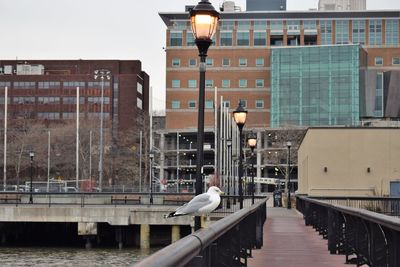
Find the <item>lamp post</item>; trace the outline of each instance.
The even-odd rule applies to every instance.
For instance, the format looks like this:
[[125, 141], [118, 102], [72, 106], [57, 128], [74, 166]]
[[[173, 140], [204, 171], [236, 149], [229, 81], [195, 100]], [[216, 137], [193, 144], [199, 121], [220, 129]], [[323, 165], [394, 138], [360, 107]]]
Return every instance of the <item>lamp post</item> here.
[[[202, 175], [201, 171], [203, 166], [204, 140], [204, 116], [205, 94], [205, 77], [206, 65], [205, 63], [209, 46], [212, 44], [212, 38], [216, 31], [217, 25], [219, 18], [219, 14], [207, 0], [202, 0], [189, 12], [192, 29], [197, 47], [199, 52], [200, 62], [199, 70], [200, 74], [198, 112], [198, 122], [197, 145], [196, 183], [195, 187], [197, 196], [202, 193]], [[200, 217], [196, 216], [195, 219], [195, 230], [200, 229]]]
[[150, 170], [149, 174], [150, 178], [149, 180], [150, 184], [150, 202], [151, 206], [153, 203], [153, 166], [154, 152], [152, 149], [149, 154], [150, 162]]
[[287, 162], [288, 170], [287, 168], [288, 184], [287, 183], [288, 196], [287, 209], [291, 209], [291, 203], [290, 188], [291, 190], [290, 181], [290, 149], [292, 145], [292, 144], [289, 140], [286, 144], [288, 149], [288, 158]]
[[33, 164], [34, 152], [32, 151], [29, 152], [30, 160], [30, 194], [29, 203], [32, 204], [33, 204], [33, 198], [32, 194], [33, 190]]
[[247, 139], [247, 143], [248, 145], [251, 149], [252, 154], [251, 157], [251, 190], [252, 204], [254, 204], [254, 187], [255, 189], [254, 182], [254, 148], [256, 147], [257, 143], [257, 137], [255, 133], [251, 132], [248, 136]]
[[247, 111], [243, 108], [241, 99], [237, 108], [233, 113], [234, 119], [239, 129], [239, 175], [238, 173], [239, 179], [239, 189], [238, 187], [239, 193], [239, 199], [240, 209], [244, 208], [243, 207], [243, 187], [242, 183], [243, 169], [242, 156], [243, 158], [242, 131], [242, 130], [245, 124], [247, 116]]
[[229, 137], [226, 141], [226, 144], [228, 148], [228, 166], [227, 171], [228, 169], [227, 184], [228, 184], [227, 189], [227, 193], [228, 197], [227, 202], [227, 207], [229, 210], [230, 206], [230, 196], [231, 178], [231, 163], [232, 159], [231, 154], [232, 141]]
[[102, 191], [103, 169], [103, 155], [104, 149], [103, 138], [103, 128], [104, 118], [103, 114], [104, 108], [104, 81], [105, 79], [110, 80], [111, 78], [111, 72], [108, 70], [104, 69], [94, 70], [94, 78], [95, 80], [100, 79], [101, 81], [101, 100], [100, 121], [100, 139], [99, 150], [100, 148], [99, 155], [99, 165], [98, 169], [99, 173], [99, 189], [100, 193]]

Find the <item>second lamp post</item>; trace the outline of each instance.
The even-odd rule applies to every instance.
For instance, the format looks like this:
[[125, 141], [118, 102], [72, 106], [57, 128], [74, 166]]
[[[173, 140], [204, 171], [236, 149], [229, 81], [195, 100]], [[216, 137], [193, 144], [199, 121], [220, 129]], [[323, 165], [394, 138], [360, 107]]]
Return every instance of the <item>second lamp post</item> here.
[[241, 99], [237, 108], [233, 113], [234, 119], [239, 129], [239, 174], [238, 172], [239, 182], [238, 186], [239, 194], [239, 199], [240, 209], [244, 208], [243, 207], [243, 186], [242, 182], [243, 170], [243, 164], [242, 160], [243, 156], [242, 130], [246, 122], [247, 115], [247, 111], [243, 108]]
[[[219, 14], [207, 0], [203, 0], [189, 12], [192, 30], [199, 53], [200, 59], [200, 67], [199, 65], [200, 76], [198, 106], [198, 122], [197, 145], [197, 153], [196, 176], [195, 192], [197, 196], [202, 193], [202, 177], [204, 146], [204, 117], [205, 95], [205, 77], [206, 65], [205, 63], [208, 49], [212, 43], [212, 38], [216, 31], [219, 18]], [[195, 230], [200, 229], [200, 217], [196, 216], [195, 219]]]
[[255, 133], [251, 132], [248, 136], [247, 139], [247, 143], [248, 145], [251, 149], [252, 154], [251, 155], [251, 190], [252, 204], [254, 204], [254, 193], [255, 189], [254, 178], [254, 150], [257, 144], [257, 136]]

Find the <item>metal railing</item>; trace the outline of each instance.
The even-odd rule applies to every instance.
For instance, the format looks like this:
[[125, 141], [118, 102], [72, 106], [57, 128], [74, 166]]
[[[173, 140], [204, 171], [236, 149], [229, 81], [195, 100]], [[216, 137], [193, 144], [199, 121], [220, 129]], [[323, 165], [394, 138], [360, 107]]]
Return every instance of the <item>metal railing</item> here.
[[313, 226], [325, 239], [328, 239], [328, 248], [331, 254], [342, 254], [346, 256], [346, 263], [352, 263], [358, 266], [366, 264], [370, 266], [384, 266], [395, 267], [400, 266], [400, 219], [381, 214], [360, 208], [347, 207], [340, 205], [327, 203], [327, 202], [301, 196], [297, 196], [297, 208], [304, 216], [305, 224]]
[[189, 267], [206, 266], [228, 266], [232, 267], [241, 266], [247, 266], [247, 258], [251, 256], [252, 249], [257, 248], [261, 248], [263, 244], [263, 225], [266, 219], [266, 199], [264, 198], [249, 208], [245, 208], [218, 221], [208, 227], [183, 238], [159, 251], [140, 262], [134, 266], [143, 267], [157, 267], [161, 266], [168, 267], [191, 266]]
[[395, 216], [400, 217], [400, 198], [390, 197], [311, 197], [314, 199], [322, 200], [329, 203], [337, 205], [341, 205], [354, 208], [363, 209], [391, 216]]
[[[153, 193], [153, 203], [155, 204], [150, 205], [150, 193], [129, 193], [115, 192], [111, 193], [107, 192], [89, 193], [80, 192], [68, 193], [60, 193], [56, 192], [52, 193], [44, 192], [32, 192], [33, 203], [29, 203], [31, 192], [0, 192], [0, 205], [46, 205], [50, 207], [60, 205], [74, 205], [84, 207], [94, 205], [111, 205], [115, 206], [138, 205], [157, 206], [161, 205], [170, 206], [180, 206], [188, 202], [195, 195], [192, 193]], [[239, 195], [231, 195], [229, 196], [221, 196], [221, 204], [214, 213], [219, 214], [233, 213], [239, 210]], [[251, 196], [244, 196], [244, 207], [251, 207]], [[257, 196], [256, 199], [264, 199], [266, 196]]]

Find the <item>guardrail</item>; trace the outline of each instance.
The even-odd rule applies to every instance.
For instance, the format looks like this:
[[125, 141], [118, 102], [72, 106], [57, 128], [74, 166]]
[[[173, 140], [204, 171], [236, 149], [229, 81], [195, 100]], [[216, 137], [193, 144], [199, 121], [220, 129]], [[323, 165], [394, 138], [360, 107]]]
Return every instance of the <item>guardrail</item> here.
[[251, 254], [252, 249], [257, 248], [261, 248], [263, 244], [263, 225], [266, 219], [266, 197], [252, 206], [241, 210], [222, 219], [214, 223], [207, 228], [203, 229], [183, 238], [159, 251], [140, 262], [134, 266], [141, 267], [157, 267], [161, 266], [168, 267], [191, 266], [189, 267], [206, 266], [247, 266], [247, 259]]
[[[93, 205], [111, 205], [115, 206], [132, 205], [153, 205], [180, 206], [188, 202], [195, 194], [183, 193], [179, 194], [169, 193], [153, 193], [153, 204], [150, 204], [150, 195], [146, 193], [91, 193], [76, 192], [72, 193], [62, 193], [32, 192], [32, 197], [33, 203], [29, 203], [31, 192], [0, 192], [0, 205], [6, 204], [19, 205], [48, 205], [49, 207], [59, 205], [78, 205], [82, 207]], [[214, 213], [233, 213], [239, 210], [239, 195], [234, 195], [226, 196], [224, 195], [220, 197], [222, 200], [220, 205]], [[244, 207], [251, 207], [251, 196], [244, 196]], [[255, 199], [264, 199], [266, 196], [256, 196]]]
[[329, 203], [339, 205], [356, 208], [363, 209], [391, 216], [395, 216], [400, 217], [400, 198], [394, 197], [335, 197], [311, 197], [314, 199], [322, 200]]
[[342, 254], [346, 256], [346, 263], [352, 263], [358, 266], [366, 264], [370, 266], [386, 266], [395, 267], [400, 266], [400, 219], [359, 208], [346, 207], [341, 205], [327, 203], [327, 202], [301, 196], [297, 196], [297, 208], [304, 216], [305, 224], [313, 226], [325, 239], [328, 239], [328, 248], [331, 254]]

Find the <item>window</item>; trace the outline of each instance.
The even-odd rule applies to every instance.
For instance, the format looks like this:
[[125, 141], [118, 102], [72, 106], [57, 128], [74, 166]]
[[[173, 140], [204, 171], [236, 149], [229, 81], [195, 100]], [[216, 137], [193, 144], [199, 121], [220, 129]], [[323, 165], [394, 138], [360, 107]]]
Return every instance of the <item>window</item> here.
[[266, 32], [254, 32], [254, 46], [265, 46], [266, 44]]
[[377, 46], [382, 44], [382, 21], [380, 20], [370, 20], [369, 23], [369, 45], [372, 46]]
[[38, 84], [38, 88], [41, 89], [47, 89], [52, 88], [56, 89], [60, 88], [60, 82], [52, 81], [47, 81], [45, 82], [39, 82]]
[[2, 88], [6, 87], [10, 88], [11, 84], [11, 82], [0, 81], [0, 87]]
[[256, 79], [256, 87], [259, 88], [264, 87], [264, 79]]
[[173, 105], [171, 105], [172, 109], [179, 109], [180, 107], [180, 101], [176, 100], [173, 100], [171, 104]]
[[233, 30], [235, 25], [234, 26], [234, 21], [224, 21], [226, 20], [220, 22], [220, 30]]
[[315, 31], [317, 30], [316, 21], [314, 20], [305, 20], [307, 21], [303, 21], [304, 29], [306, 31]]
[[230, 101], [229, 100], [225, 100], [224, 102], [223, 100], [223, 107], [229, 108], [230, 106]]
[[35, 104], [35, 97], [13, 97], [13, 103], [16, 104]]
[[255, 105], [256, 103], [256, 108], [259, 109], [265, 108], [264, 107], [264, 100], [256, 100]]
[[175, 67], [179, 67], [180, 65], [180, 59], [176, 58], [172, 59], [172, 66]]
[[264, 58], [256, 58], [256, 66], [259, 67], [263, 67], [264, 65]]
[[365, 44], [366, 40], [365, 35], [365, 20], [353, 20], [352, 23], [352, 27], [353, 31], [352, 38], [353, 43]]
[[225, 88], [229, 88], [230, 86], [230, 80], [224, 79], [222, 81], [222, 87]]
[[191, 88], [197, 88], [197, 80], [188, 80], [188, 87]]
[[283, 35], [283, 22], [281, 21], [272, 21], [270, 22], [271, 34], [276, 33], [274, 34], [278, 33], [282, 33]]
[[220, 32], [220, 46], [232, 46], [232, 32]]
[[[91, 96], [89, 96], [88, 99], [88, 104], [101, 104], [101, 97]], [[110, 103], [109, 98], [110, 97], [104, 97], [104, 104], [108, 104]]]
[[[94, 81], [96, 82], [88, 82], [88, 88], [100, 89], [102, 85], [102, 82], [98, 81], [100, 82]], [[68, 87], [75, 88], [76, 86], [85, 87], [84, 82], [82, 82], [79, 86], [76, 81], [74, 85], [74, 83], [64, 83], [64, 87]], [[104, 83], [104, 87], [110, 87], [110, 83], [109, 81], [105, 81]]]
[[[63, 82], [63, 87], [67, 89], [76, 89], [76, 87], [84, 88], [85, 86], [85, 82], [75, 81], [70, 81], [66, 82]], [[89, 82], [88, 85], [90, 88], [90, 84], [97, 85], [99, 89], [101, 86], [101, 82]], [[111, 86], [110, 85], [110, 82], [104, 82], [104, 86], [107, 87]]]
[[37, 115], [38, 118], [43, 119], [59, 119], [60, 117], [60, 113], [52, 112], [38, 112]]
[[197, 60], [192, 58], [193, 59], [189, 59], [189, 67], [196, 67], [197, 65]]
[[38, 104], [59, 104], [60, 102], [60, 97], [38, 97]]
[[245, 79], [240, 79], [239, 82], [239, 87], [243, 88], [247, 87], [247, 80]]
[[137, 92], [141, 94], [143, 94], [143, 85], [139, 83], [137, 83]]
[[143, 103], [142, 98], [141, 100], [138, 96], [137, 98], [137, 106], [139, 109], [143, 109]]
[[240, 46], [249, 46], [249, 32], [237, 32], [237, 45]]
[[206, 66], [213, 66], [213, 59], [211, 58], [207, 58], [206, 61]]
[[251, 27], [250, 21], [246, 21], [247, 20], [243, 21], [238, 21], [238, 30], [250, 30], [250, 25]]
[[387, 21], [386, 19], [385, 36], [385, 40], [386, 46], [398, 46], [399, 44], [399, 21], [396, 19], [388, 19]]
[[192, 109], [195, 108], [196, 108], [196, 101], [192, 100], [188, 101], [188, 108]]
[[187, 23], [183, 21], [174, 21], [172, 27], [172, 29], [178, 30], [182, 30], [186, 29], [187, 25]]
[[321, 43], [324, 44], [332, 44], [332, 21], [326, 20], [322, 20], [320, 21], [321, 37]]
[[375, 57], [375, 65], [383, 65], [383, 58], [381, 57]]
[[383, 115], [383, 73], [377, 73], [376, 79], [375, 98], [374, 112], [374, 116], [378, 117], [382, 117]]
[[400, 57], [395, 57], [393, 58], [392, 59], [392, 65], [400, 65]]
[[[76, 104], [76, 97], [64, 97], [62, 98], [63, 104]], [[79, 99], [80, 104], [85, 104], [85, 97], [80, 97], [80, 101]]]
[[287, 23], [287, 28], [288, 34], [299, 34], [300, 32], [300, 21], [298, 20], [288, 20]]
[[212, 88], [213, 86], [213, 80], [205, 80], [205, 87], [208, 88]]
[[208, 109], [213, 109], [213, 100], [206, 100], [205, 103], [205, 108]]
[[14, 89], [35, 89], [36, 87], [36, 83], [34, 82], [13, 82]]
[[255, 21], [254, 22], [254, 30], [264, 30], [264, 32], [267, 28], [267, 21], [263, 20], [259, 21], [259, 20]]
[[241, 100], [243, 99], [239, 100], [239, 101], [244, 109], [245, 108], [247, 107], [247, 100]]
[[180, 80], [172, 80], [172, 88], [180, 88]]
[[223, 58], [222, 61], [222, 65], [223, 67], [227, 67], [230, 66], [230, 59], [228, 58]]
[[338, 20], [340, 21], [336, 21], [336, 44], [345, 44], [349, 43], [349, 21], [345, 20]]
[[170, 32], [170, 46], [182, 46], [182, 32]]
[[239, 58], [239, 66], [244, 67], [242, 66], [247, 66], [247, 58]]
[[186, 45], [189, 46], [195, 46], [195, 41], [193, 33], [191, 31], [187, 31], [186, 36]]

